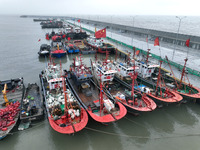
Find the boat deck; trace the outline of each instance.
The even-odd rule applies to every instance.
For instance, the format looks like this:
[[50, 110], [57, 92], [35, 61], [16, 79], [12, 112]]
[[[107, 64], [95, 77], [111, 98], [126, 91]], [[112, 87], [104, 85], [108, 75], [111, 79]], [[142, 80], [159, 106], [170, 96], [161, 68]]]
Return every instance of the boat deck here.
[[[20, 118], [21, 120], [25, 120], [28, 119], [33, 121], [34, 120], [38, 120], [42, 119], [44, 114], [43, 109], [43, 99], [40, 92], [39, 86], [36, 85], [38, 84], [30, 84], [26, 90], [25, 99], [29, 100], [29, 104], [28, 106], [23, 103], [22, 105], [22, 109], [23, 107], [26, 111], [28, 108], [26, 107], [33, 108], [31, 107], [36, 107], [37, 111], [33, 116], [32, 114], [28, 115], [29, 116], [21, 114]], [[31, 113], [31, 111], [29, 112]]]
[[[92, 93], [92, 95], [90, 96], [86, 96], [86, 94], [81, 91], [77, 86], [73, 86], [74, 88], [74, 89], [80, 98], [83, 103], [87, 106], [90, 106], [88, 105], [92, 106], [95, 104], [92, 102], [99, 99], [99, 91], [95, 85], [91, 83], [90, 86], [91, 86], [90, 89]], [[72, 79], [69, 79], [69, 80], [72, 85], [76, 85], [75, 84]]]

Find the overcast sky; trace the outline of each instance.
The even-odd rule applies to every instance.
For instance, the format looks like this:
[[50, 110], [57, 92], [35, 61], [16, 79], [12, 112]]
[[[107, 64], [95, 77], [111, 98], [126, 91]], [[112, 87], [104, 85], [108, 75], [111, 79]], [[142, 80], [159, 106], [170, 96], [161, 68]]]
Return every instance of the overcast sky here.
[[77, 14], [94, 15], [98, 14], [107, 15], [105, 14], [112, 15], [184, 15], [188, 16], [192, 15], [196, 16], [200, 16], [200, 1], [196, 0], [0, 0], [0, 14], [5, 14], [28, 15], [62, 15]]

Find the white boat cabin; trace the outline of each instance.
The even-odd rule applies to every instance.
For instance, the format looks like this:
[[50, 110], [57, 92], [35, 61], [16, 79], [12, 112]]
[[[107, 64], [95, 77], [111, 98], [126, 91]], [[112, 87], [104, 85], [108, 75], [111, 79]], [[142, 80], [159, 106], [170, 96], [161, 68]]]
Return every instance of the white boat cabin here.
[[156, 65], [147, 65], [143, 62], [137, 61], [135, 61], [136, 65], [139, 67], [138, 71], [138, 75], [142, 77], [142, 78], [146, 78], [151, 77], [152, 73], [154, 72], [155, 68], [159, 67], [159, 65], [154, 64]]
[[62, 82], [62, 78], [56, 78], [52, 79], [48, 81], [49, 85], [49, 88], [50, 90], [59, 88], [63, 86]]
[[80, 33], [81, 31], [82, 30], [78, 27], [75, 27], [74, 30], [75, 33]]
[[58, 44], [59, 46], [59, 48], [60, 50], [63, 45], [63, 43], [61, 42], [53, 42], [52, 40], [52, 46], [57, 48]]
[[69, 33], [73, 31], [72, 27], [69, 27], [65, 28], [65, 33]]
[[98, 39], [94, 37], [89, 38], [87, 40], [89, 45], [96, 46], [94, 47], [99, 47], [103, 46], [103, 40], [102, 39]]
[[99, 80], [100, 80], [100, 75], [101, 73], [101, 78], [102, 82], [107, 81], [112, 81], [114, 77], [114, 76], [117, 72], [114, 68], [113, 64], [109, 61], [111, 60], [107, 60], [107, 62], [103, 62], [99, 61], [97, 63], [93, 63], [94, 73], [95, 78]]
[[135, 71], [138, 72], [139, 67], [135, 66], [135, 67], [132, 65], [125, 63], [117, 62], [112, 63], [114, 64], [115, 68], [116, 72], [117, 70], [117, 75], [123, 77], [131, 77], [132, 76], [134, 72], [134, 67], [135, 69]]

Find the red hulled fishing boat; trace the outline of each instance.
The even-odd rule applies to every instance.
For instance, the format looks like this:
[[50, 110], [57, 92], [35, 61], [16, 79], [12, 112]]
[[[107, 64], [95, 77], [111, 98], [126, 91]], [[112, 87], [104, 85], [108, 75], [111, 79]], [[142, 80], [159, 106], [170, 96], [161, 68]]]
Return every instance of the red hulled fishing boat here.
[[[103, 87], [101, 81], [100, 84], [100, 88], [93, 80], [93, 75], [91, 74], [91, 70], [83, 64], [81, 56], [79, 60], [77, 57], [76, 61], [74, 58], [74, 62], [70, 69], [70, 73], [67, 79], [77, 98], [92, 118], [97, 121], [103, 123], [108, 123], [119, 120], [125, 116], [127, 112], [126, 108], [119, 102], [107, 97], [103, 90]], [[102, 77], [101, 73], [100, 75], [100, 79]]]
[[45, 103], [48, 116], [49, 122], [52, 128], [56, 131], [60, 133], [67, 134], [72, 134], [81, 130], [86, 126], [88, 121], [88, 117], [87, 113], [77, 100], [73, 93], [70, 89], [63, 76], [61, 66], [56, 65], [53, 63], [49, 63], [47, 68], [40, 74], [41, 86], [42, 84], [45, 99]]

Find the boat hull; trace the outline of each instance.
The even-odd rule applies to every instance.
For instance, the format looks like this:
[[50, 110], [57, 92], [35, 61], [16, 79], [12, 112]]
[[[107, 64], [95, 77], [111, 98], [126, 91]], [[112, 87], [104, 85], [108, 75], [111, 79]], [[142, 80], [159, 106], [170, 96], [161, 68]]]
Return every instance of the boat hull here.
[[60, 58], [66, 56], [66, 53], [51, 53], [52, 56], [58, 58]]
[[88, 121], [88, 116], [86, 111], [82, 108], [81, 109], [83, 110], [80, 110], [84, 113], [82, 113], [82, 117], [80, 122], [72, 125], [69, 125], [65, 127], [61, 127], [57, 124], [56, 123], [51, 117], [48, 117], [49, 122], [52, 128], [56, 131], [63, 134], [72, 134], [80, 131], [87, 125]]

